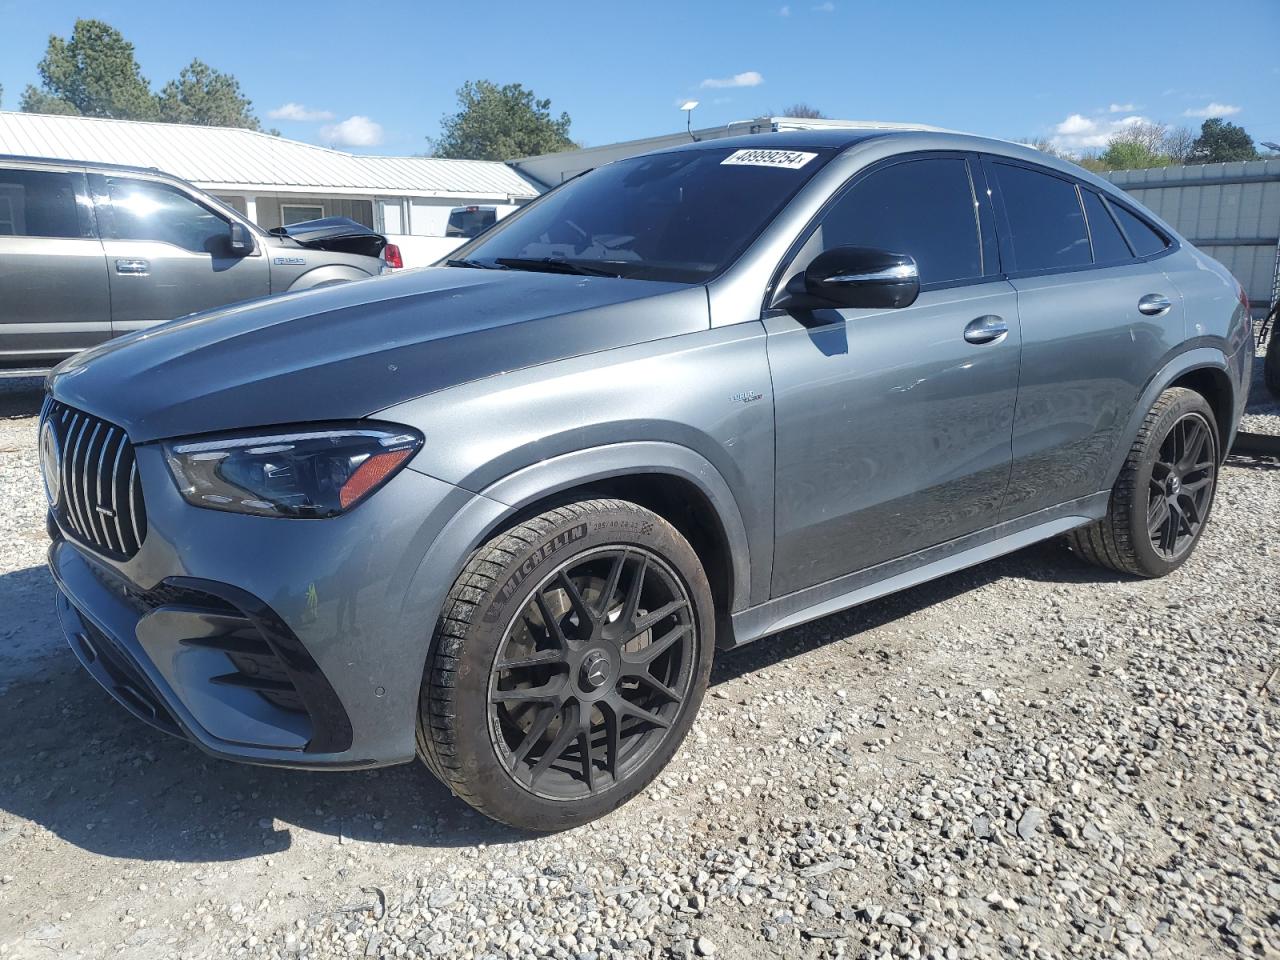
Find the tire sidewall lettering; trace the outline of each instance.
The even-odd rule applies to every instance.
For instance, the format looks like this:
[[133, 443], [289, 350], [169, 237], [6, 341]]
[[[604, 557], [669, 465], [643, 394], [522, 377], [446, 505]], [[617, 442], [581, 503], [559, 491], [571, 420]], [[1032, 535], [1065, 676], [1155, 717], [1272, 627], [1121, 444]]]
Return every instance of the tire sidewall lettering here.
[[521, 588], [552, 558], [560, 554], [566, 549], [585, 540], [590, 532], [590, 525], [586, 522], [575, 524], [567, 529], [556, 532], [551, 538], [540, 544], [524, 557], [516, 568], [499, 586], [495, 597], [483, 615], [483, 621], [489, 625], [498, 622], [514, 600], [522, 600], [526, 592]]

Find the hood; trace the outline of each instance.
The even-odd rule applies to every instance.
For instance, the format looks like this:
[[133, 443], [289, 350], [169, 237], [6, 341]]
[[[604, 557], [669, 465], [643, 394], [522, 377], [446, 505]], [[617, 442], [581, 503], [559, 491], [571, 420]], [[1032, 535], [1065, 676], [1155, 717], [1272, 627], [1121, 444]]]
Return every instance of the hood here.
[[269, 232], [272, 236], [288, 238], [301, 246], [314, 249], [376, 257], [380, 257], [387, 241], [385, 237], [355, 221], [344, 217], [330, 217], [273, 228]]
[[446, 267], [422, 269], [249, 303], [179, 319], [97, 346], [62, 363], [50, 376], [50, 389], [57, 399], [120, 425], [136, 442], [242, 428], [365, 417], [391, 406], [453, 385], [537, 364], [705, 329], [710, 323], [705, 288], [672, 283]]

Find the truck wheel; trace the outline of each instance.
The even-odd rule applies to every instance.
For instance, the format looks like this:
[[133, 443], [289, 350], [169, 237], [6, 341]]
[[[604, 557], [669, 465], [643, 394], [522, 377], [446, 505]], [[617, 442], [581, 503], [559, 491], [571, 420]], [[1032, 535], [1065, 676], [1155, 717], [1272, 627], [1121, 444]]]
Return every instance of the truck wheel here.
[[714, 645], [714, 610], [709, 584], [695, 551], [674, 527], [657, 515], [631, 502], [599, 499], [576, 502], [547, 511], [500, 534], [476, 551], [451, 589], [438, 622], [420, 698], [418, 740], [420, 757], [459, 797], [489, 817], [526, 830], [553, 831], [584, 824], [615, 809], [639, 793], [669, 761], [690, 728], [705, 691]]
[[1111, 493], [1108, 511], [1103, 519], [1067, 534], [1071, 550], [1092, 563], [1141, 577], [1161, 577], [1176, 569], [1189, 558], [1207, 523], [1216, 488], [1219, 442], [1212, 409], [1200, 394], [1182, 387], [1164, 391], [1147, 415]]

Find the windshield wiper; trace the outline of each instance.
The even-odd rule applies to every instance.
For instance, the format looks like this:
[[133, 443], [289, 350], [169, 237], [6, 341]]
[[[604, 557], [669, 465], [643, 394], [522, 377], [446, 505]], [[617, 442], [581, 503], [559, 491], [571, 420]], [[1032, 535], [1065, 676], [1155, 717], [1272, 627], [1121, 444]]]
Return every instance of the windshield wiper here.
[[590, 276], [611, 277], [615, 278], [621, 276], [618, 272], [597, 267], [581, 261], [570, 261], [565, 259], [548, 257], [541, 258], [497, 257], [494, 262], [502, 266], [514, 269]]
[[447, 259], [445, 262], [447, 266], [480, 269], [505, 269], [505, 267], [497, 264], [486, 263], [480, 260], [464, 258]]

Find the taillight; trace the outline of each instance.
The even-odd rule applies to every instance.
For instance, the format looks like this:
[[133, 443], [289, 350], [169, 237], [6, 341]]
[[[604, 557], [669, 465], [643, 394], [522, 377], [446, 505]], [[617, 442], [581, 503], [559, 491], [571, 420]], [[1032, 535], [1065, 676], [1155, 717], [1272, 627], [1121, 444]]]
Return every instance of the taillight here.
[[389, 267], [396, 269], [401, 269], [404, 265], [401, 253], [398, 245], [389, 243], [384, 247], [383, 256], [385, 261]]

